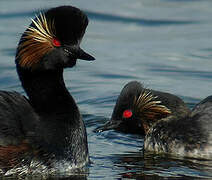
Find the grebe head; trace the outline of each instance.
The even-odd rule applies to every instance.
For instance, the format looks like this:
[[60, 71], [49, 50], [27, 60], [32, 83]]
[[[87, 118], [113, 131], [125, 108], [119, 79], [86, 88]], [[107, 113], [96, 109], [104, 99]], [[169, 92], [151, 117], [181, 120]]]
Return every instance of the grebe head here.
[[24, 33], [21, 38], [18, 48], [16, 56], [16, 63], [19, 68], [34, 70], [51, 70], [68, 67], [73, 67], [76, 63], [76, 59], [93, 60], [95, 58], [83, 51], [80, 47], [80, 43], [85, 32], [85, 30], [88, 24], [88, 18], [82, 11], [77, 8], [69, 6], [59, 6], [61, 7], [52, 8], [46, 12], [38, 14], [34, 20], [33, 18], [31, 24]]
[[170, 114], [171, 112], [166, 106], [162, 105], [161, 101], [157, 99], [157, 97], [149, 89], [144, 89], [140, 83], [135, 81], [132, 81], [125, 86], [121, 92], [118, 98], [112, 115], [111, 120], [101, 127], [96, 129], [97, 132], [105, 131], [107, 130], [114, 129], [119, 130], [123, 132], [141, 134], [146, 134], [147, 132], [154, 122]]

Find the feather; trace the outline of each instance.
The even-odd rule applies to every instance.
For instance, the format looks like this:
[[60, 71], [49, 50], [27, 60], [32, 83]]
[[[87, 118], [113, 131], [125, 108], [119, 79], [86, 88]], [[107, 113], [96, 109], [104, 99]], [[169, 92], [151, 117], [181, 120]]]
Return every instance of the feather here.
[[158, 100], [156, 100], [157, 98], [157, 96], [154, 96], [149, 90], [145, 90], [137, 97], [135, 97], [134, 101], [134, 105], [135, 109], [137, 109], [138, 114], [143, 117], [143, 116], [147, 118], [148, 119], [154, 120], [156, 117], [171, 114], [171, 110], [162, 104], [162, 102]]
[[43, 56], [54, 48], [53, 44], [52, 43], [53, 38], [55, 38], [56, 34], [55, 30], [54, 21], [52, 20], [47, 20], [44, 14], [40, 13], [40, 16], [36, 16], [36, 18], [32, 20], [32, 24], [35, 26], [30, 26], [25, 32], [23, 38], [24, 38], [23, 42], [20, 43], [18, 48], [19, 52], [17, 56], [19, 58], [20, 58], [19, 62], [20, 66], [25, 67], [35, 67], [38, 62], [40, 61]]

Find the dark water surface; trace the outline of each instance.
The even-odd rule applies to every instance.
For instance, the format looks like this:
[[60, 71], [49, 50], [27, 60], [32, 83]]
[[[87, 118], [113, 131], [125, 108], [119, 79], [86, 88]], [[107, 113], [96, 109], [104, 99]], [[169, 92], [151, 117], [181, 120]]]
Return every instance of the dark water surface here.
[[75, 5], [86, 12], [90, 20], [88, 28], [82, 43], [82, 47], [95, 56], [97, 60], [91, 63], [78, 60], [77, 67], [65, 70], [65, 78], [68, 89], [74, 97], [79, 106], [86, 124], [88, 136], [90, 156], [92, 163], [89, 168], [89, 174], [78, 178], [79, 179], [200, 179], [212, 179], [212, 161], [206, 161], [148, 154], [142, 155], [143, 137], [132, 135], [128, 135], [112, 131], [97, 134], [93, 132], [96, 127], [104, 123], [111, 115], [117, 96], [124, 85], [131, 80], [137, 80], [143, 83], [146, 87], [154, 89], [173, 93], [181, 97], [191, 108], [198, 102], [207, 96], [212, 94], [212, 46], [212, 0], [206, 0], [94, 0], [90, 1], [82, 0], [69, 1], [61, 0], [35, 0], [0, 0], [0, 89], [7, 90], [13, 90], [24, 93], [17, 76], [14, 61], [15, 48], [22, 33], [29, 24], [30, 20], [38, 10], [65, 4]]

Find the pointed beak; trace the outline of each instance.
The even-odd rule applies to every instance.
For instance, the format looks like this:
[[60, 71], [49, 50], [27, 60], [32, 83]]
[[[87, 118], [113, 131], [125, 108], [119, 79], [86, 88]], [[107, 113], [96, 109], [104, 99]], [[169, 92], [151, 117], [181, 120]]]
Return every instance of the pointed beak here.
[[107, 122], [106, 121], [106, 125], [105, 123], [104, 125], [99, 127], [94, 130], [94, 132], [98, 133], [101, 132], [109, 130], [116, 129], [118, 128], [122, 121], [115, 121], [111, 120]]
[[84, 60], [91, 61], [95, 60], [95, 58], [87, 53], [78, 46], [65, 46], [64, 49], [65, 52], [68, 53], [69, 57], [75, 59], [80, 59]]
[[87, 53], [83, 50], [80, 48], [78, 50], [78, 59], [86, 60], [91, 61], [95, 60], [95, 58]]

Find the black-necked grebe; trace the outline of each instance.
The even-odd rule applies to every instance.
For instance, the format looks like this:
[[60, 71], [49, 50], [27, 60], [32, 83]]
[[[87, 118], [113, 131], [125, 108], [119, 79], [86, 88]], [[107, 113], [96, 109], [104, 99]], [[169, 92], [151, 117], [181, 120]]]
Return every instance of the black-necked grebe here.
[[111, 120], [101, 127], [97, 128], [95, 131], [99, 132], [108, 130], [113, 129], [123, 132], [128, 133], [132, 133], [145, 135], [148, 131], [151, 126], [160, 119], [171, 116], [175, 116], [179, 118], [184, 116], [190, 112], [185, 103], [181, 99], [174, 95], [168, 93], [147, 89], [142, 86], [142, 84], [136, 81], [132, 81], [125, 85], [120, 94], [116, 102], [112, 115]]
[[86, 129], [75, 101], [66, 88], [63, 77], [63, 69], [67, 67], [73, 67], [76, 63], [76, 59], [95, 60], [92, 56], [83, 51], [80, 47], [80, 43], [82, 39], [88, 24], [88, 18], [82, 11], [77, 8], [70, 6], [61, 6], [49, 10], [38, 15], [23, 34], [18, 45], [16, 56], [16, 68], [23, 87], [29, 99], [15, 92], [10, 92], [0, 91], [0, 169], [3, 174], [39, 172], [44, 172], [48, 173], [55, 172], [63, 172], [70, 171], [75, 168], [79, 168], [85, 165], [89, 161]]
[[158, 153], [168, 153], [170, 154], [195, 158], [212, 159], [212, 96], [209, 96], [194, 107], [192, 111], [187, 116], [180, 118], [173, 116], [168, 117], [161, 120], [155, 123], [149, 130], [145, 137], [144, 144], [144, 151], [152, 151]]

